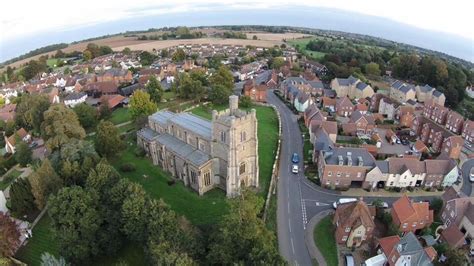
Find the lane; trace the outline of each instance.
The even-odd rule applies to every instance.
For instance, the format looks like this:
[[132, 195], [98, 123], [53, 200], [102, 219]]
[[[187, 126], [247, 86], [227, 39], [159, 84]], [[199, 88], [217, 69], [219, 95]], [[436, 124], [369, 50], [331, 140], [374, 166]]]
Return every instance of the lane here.
[[469, 179], [470, 170], [473, 166], [474, 168], [474, 159], [470, 159], [466, 161], [465, 161], [462, 166], [461, 168], [463, 180], [462, 192], [468, 196], [471, 196], [473, 184]]
[[280, 160], [278, 188], [278, 204], [277, 209], [278, 239], [280, 254], [292, 265], [312, 265], [311, 258], [307, 249], [304, 238], [305, 221], [307, 221], [306, 211], [304, 211], [304, 202], [302, 199], [302, 194], [300, 180], [305, 177], [301, 171], [297, 174], [291, 173], [291, 157], [294, 152], [298, 153], [301, 159], [299, 165], [300, 171], [303, 167], [303, 144], [296, 116], [274, 95], [273, 91], [269, 91], [267, 97], [267, 101], [276, 106], [280, 114], [282, 125], [282, 144]]

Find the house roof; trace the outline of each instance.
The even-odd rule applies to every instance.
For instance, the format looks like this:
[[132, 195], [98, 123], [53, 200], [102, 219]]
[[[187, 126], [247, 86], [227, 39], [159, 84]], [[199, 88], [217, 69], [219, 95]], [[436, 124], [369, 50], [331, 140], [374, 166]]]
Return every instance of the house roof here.
[[404, 223], [406, 221], [411, 218], [416, 221], [428, 221], [433, 222], [433, 211], [429, 209], [429, 202], [417, 202], [415, 203], [411, 201], [406, 194], [393, 203], [392, 211], [393, 210], [397, 216], [400, 223]]
[[428, 151], [428, 147], [423, 143], [424, 142], [418, 139], [415, 143], [414, 146], [415, 149], [419, 152], [424, 152]]
[[[411, 260], [411, 265], [416, 265], [425, 266], [432, 265], [432, 258], [429, 256], [416, 237], [413, 232], [409, 232], [403, 236], [400, 240], [398, 244], [396, 245], [397, 251], [401, 256], [410, 256]], [[429, 251], [431, 256], [433, 254]]]
[[361, 159], [364, 167], [373, 167], [375, 164], [375, 160], [373, 156], [364, 148], [355, 148], [343, 147], [334, 148], [329, 154], [329, 152], [325, 153], [325, 160], [326, 164], [331, 165], [339, 165], [339, 156], [343, 156], [342, 157], [344, 161], [344, 165], [347, 166], [348, 158], [351, 158], [352, 162], [352, 166], [357, 166], [360, 158]]
[[17, 145], [16, 144], [16, 136], [17, 136], [21, 139], [25, 138], [29, 133], [23, 128], [21, 128], [14, 133], [14, 134], [9, 137], [8, 138], [8, 142], [13, 146]]
[[107, 101], [107, 103], [109, 108], [114, 108], [125, 100], [125, 97], [121, 95], [117, 94], [113, 94], [115, 95], [103, 95], [101, 98], [101, 102]]
[[388, 258], [394, 249], [396, 245], [400, 242], [400, 237], [397, 235], [393, 236], [390, 236], [379, 239], [379, 244], [383, 252], [387, 257]]
[[84, 89], [86, 91], [95, 91], [103, 93], [113, 93], [117, 92], [117, 85], [115, 82], [111, 81], [106, 81], [102, 82], [95, 82], [87, 84]]
[[351, 101], [348, 97], [341, 97], [343, 98], [338, 98], [336, 101], [336, 105], [337, 107], [346, 106], [352, 106], [352, 107], [354, 106]]
[[453, 160], [445, 159], [447, 160], [441, 160], [435, 159], [437, 160], [426, 160], [424, 161], [426, 166], [426, 173], [429, 174], [445, 175], [449, 173], [454, 167], [457, 167], [457, 163]]
[[442, 195], [441, 197], [443, 200], [443, 201], [447, 202], [454, 199], [460, 198], [467, 197], [460, 189], [460, 191], [456, 191], [455, 187], [449, 186]]
[[184, 142], [177, 138], [166, 133], [156, 136], [155, 140], [163, 145], [168, 149], [182, 158], [187, 160], [197, 166], [200, 166], [206, 163], [211, 159], [209, 155], [197, 149], [193, 146]]
[[443, 240], [447, 242], [451, 247], [458, 247], [464, 240], [464, 235], [459, 229], [456, 224], [453, 223], [441, 232], [441, 236]]
[[189, 113], [185, 112], [176, 114], [168, 111], [160, 111], [150, 116], [150, 120], [151, 119], [165, 126], [169, 123], [173, 123], [191, 131], [209, 140], [210, 140], [212, 135], [211, 132], [212, 125], [210, 121]]
[[372, 213], [366, 203], [361, 200], [351, 203], [339, 205], [336, 210], [335, 215], [341, 223], [339, 226], [346, 227], [350, 227], [354, 229], [362, 225], [366, 228], [374, 228], [375, 226]]
[[361, 119], [365, 119], [367, 122], [367, 123], [372, 125], [375, 124], [375, 121], [372, 115], [363, 114], [358, 110], [351, 114], [350, 121], [351, 123], [355, 123]]
[[388, 159], [389, 165], [389, 173], [392, 174], [401, 174], [408, 170], [413, 174], [420, 174], [425, 172], [425, 165], [423, 161], [419, 161], [418, 159], [414, 158], [405, 158], [407, 157], [400, 158], [392, 157]]
[[87, 94], [83, 92], [78, 92], [80, 93], [72, 92], [74, 93], [69, 93], [69, 94], [65, 96], [64, 101], [68, 101], [81, 99], [82, 97], [87, 96]]

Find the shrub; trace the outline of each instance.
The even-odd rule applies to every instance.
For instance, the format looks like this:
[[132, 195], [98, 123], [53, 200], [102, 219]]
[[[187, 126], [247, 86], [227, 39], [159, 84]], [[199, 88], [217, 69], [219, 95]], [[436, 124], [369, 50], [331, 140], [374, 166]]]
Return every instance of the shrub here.
[[167, 183], [169, 186], [173, 186], [176, 182], [173, 178], [172, 180], [167, 181]]
[[138, 146], [135, 150], [135, 155], [138, 157], [144, 157], [146, 154], [145, 150], [143, 148], [139, 147]]
[[135, 171], [136, 168], [134, 164], [130, 163], [127, 163], [123, 164], [120, 168], [120, 170], [123, 172], [131, 172]]

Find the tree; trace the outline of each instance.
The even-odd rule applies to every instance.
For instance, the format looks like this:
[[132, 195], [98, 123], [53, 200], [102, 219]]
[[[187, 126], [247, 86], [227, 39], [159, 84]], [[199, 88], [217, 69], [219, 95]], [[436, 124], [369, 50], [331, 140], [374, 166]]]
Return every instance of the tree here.
[[6, 257], [13, 256], [17, 248], [20, 244], [20, 231], [19, 233], [16, 223], [6, 214], [0, 211], [0, 255]]
[[272, 59], [271, 68], [274, 69], [278, 69], [284, 65], [285, 61], [282, 57], [276, 57]]
[[437, 198], [433, 198], [430, 202], [430, 204], [429, 204], [431, 209], [434, 210], [434, 215], [437, 216], [439, 215], [441, 210], [443, 206], [443, 200], [439, 197], [435, 197]]
[[162, 49], [160, 53], [160, 54], [162, 58], [166, 58], [169, 57], [169, 50], [167, 49]]
[[6, 122], [4, 132], [5, 136], [10, 136], [14, 134], [15, 134], [16, 126], [15, 122], [10, 120]]
[[219, 104], [217, 105], [225, 104], [228, 100], [229, 96], [232, 95], [232, 90], [229, 89], [222, 85], [216, 85], [212, 87], [210, 92], [209, 97], [213, 104]]
[[62, 144], [68, 143], [72, 139], [82, 139], [86, 136], [84, 128], [80, 124], [77, 116], [74, 111], [70, 109], [63, 105], [52, 105], [44, 114], [44, 120], [41, 125], [42, 133], [47, 145], [50, 150], [54, 150], [60, 148]]
[[41, 266], [66, 266], [68, 265], [63, 257], [56, 258], [55, 256], [47, 252], [44, 252], [41, 256]]
[[49, 208], [48, 212], [52, 220], [53, 233], [60, 248], [60, 252], [67, 260], [77, 264], [88, 261], [91, 257], [97, 255], [100, 251], [97, 244], [98, 240], [97, 237], [98, 231], [103, 220], [101, 217], [98, 207], [99, 202], [97, 193], [93, 191], [89, 191], [77, 186], [62, 188], [56, 195], [51, 196], [49, 203]]
[[43, 94], [23, 94], [20, 98], [18, 103], [16, 107], [16, 111], [15, 122], [18, 127], [23, 127], [28, 130], [32, 130], [39, 133], [41, 125], [44, 119], [44, 113], [51, 105], [49, 100], [47, 96]]
[[122, 51], [122, 53], [126, 55], [130, 55], [131, 53], [131, 49], [129, 47], [125, 47]]
[[21, 73], [27, 81], [28, 80], [29, 80], [41, 73], [46, 72], [48, 71], [48, 67], [45, 61], [38, 60], [31, 60], [21, 71]]
[[109, 105], [108, 101], [103, 101], [99, 107], [99, 115], [100, 119], [109, 119], [111, 117], [112, 113], [112, 111]]
[[173, 250], [169, 242], [164, 241], [159, 244], [153, 242], [149, 244], [148, 251], [151, 261], [153, 265], [177, 265], [181, 266], [198, 265], [193, 260], [188, 254]]
[[34, 200], [35, 201], [30, 183], [27, 179], [21, 178], [17, 178], [15, 182], [13, 182], [10, 188], [10, 192], [11, 208], [12, 212], [19, 216], [22, 216], [32, 211], [36, 208]]
[[98, 153], [103, 156], [107, 157], [111, 157], [115, 155], [122, 149], [124, 145], [118, 130], [112, 122], [103, 120], [98, 124], [96, 133], [95, 146]]
[[190, 32], [188, 28], [184, 26], [180, 27], [177, 27], [176, 31], [176, 35], [179, 36], [183, 36], [183, 35], [185, 36], [190, 34]]
[[239, 197], [229, 200], [229, 212], [225, 215], [215, 231], [212, 235], [212, 239], [207, 257], [209, 264], [217, 263], [226, 265], [231, 264], [251, 264], [274, 265], [285, 264], [274, 244], [275, 237], [266, 227], [264, 222], [258, 216], [263, 206], [264, 202], [262, 198], [258, 197], [255, 193], [244, 190]]
[[90, 129], [94, 127], [98, 122], [98, 114], [97, 109], [87, 104], [83, 103], [80, 104], [75, 106], [73, 109], [76, 114], [78, 118], [79, 122], [84, 129]]
[[234, 79], [232, 75], [232, 74], [228, 68], [224, 66], [220, 66], [217, 71], [217, 72], [213, 74], [210, 78], [210, 83], [212, 88], [218, 85], [221, 85], [229, 90], [232, 90], [234, 86]]
[[93, 57], [91, 51], [87, 50], [86, 49], [83, 53], [83, 59], [86, 61], [88, 61], [92, 59]]
[[63, 183], [54, 170], [49, 160], [45, 158], [39, 168], [29, 176], [29, 181], [31, 185], [31, 191], [35, 199], [35, 203], [39, 210], [43, 209], [47, 201], [48, 196], [55, 193], [62, 187]]
[[378, 64], [373, 62], [372, 62], [365, 65], [365, 73], [369, 75], [378, 76], [379, 76], [381, 72]]
[[257, 40], [259, 38], [255, 35], [253, 35], [252, 39], [255, 40]]
[[148, 205], [147, 207], [148, 198], [146, 193], [140, 185], [134, 183], [130, 183], [127, 188], [126, 193], [128, 193], [126, 198], [124, 199], [122, 207], [122, 219], [123, 223], [122, 232], [130, 239], [138, 242], [145, 243], [147, 238], [147, 220], [148, 212], [147, 214]]
[[153, 100], [156, 104], [160, 103], [164, 92], [163, 93], [163, 89], [161, 85], [158, 81], [156, 77], [153, 75], [149, 80], [146, 86], [145, 87], [147, 91], [150, 96], [151, 100]]
[[85, 179], [88, 175], [90, 170], [97, 164], [100, 158], [96, 151], [92, 142], [82, 140], [72, 139], [71, 141], [61, 146], [61, 148], [53, 152], [50, 157], [51, 162], [55, 170], [63, 181], [64, 184], [68, 186], [73, 185], [82, 185], [85, 183]]
[[250, 108], [252, 104], [251, 98], [248, 96], [242, 96], [239, 101], [239, 105], [244, 108]]
[[94, 57], [100, 56], [100, 48], [97, 44], [93, 43], [88, 43], [86, 49], [87, 52], [88, 50], [91, 54], [91, 58], [96, 58]]
[[26, 142], [19, 140], [15, 146], [15, 159], [22, 167], [26, 167], [27, 165], [28, 164], [32, 162], [32, 151]]
[[145, 66], [151, 65], [154, 61], [155, 59], [155, 55], [151, 54], [150, 52], [144, 51], [139, 55], [140, 61], [140, 63]]
[[186, 59], [186, 54], [183, 49], [179, 48], [173, 53], [172, 58], [172, 60], [175, 62], [180, 62]]
[[455, 248], [448, 247], [444, 255], [448, 258], [447, 259], [443, 264], [444, 265], [467, 265], [468, 263], [468, 261], [465, 256], [463, 250]]
[[147, 116], [152, 114], [157, 111], [157, 105], [150, 99], [150, 95], [146, 92], [142, 90], [136, 90], [131, 97], [130, 102], [129, 112], [134, 119], [138, 119], [140, 117]]
[[60, 49], [58, 50], [57, 51], [54, 57], [57, 58], [62, 58], [66, 57], [66, 54]]
[[178, 89], [178, 93], [181, 98], [190, 99], [194, 99], [198, 101], [199, 101], [204, 97], [205, 93], [205, 89], [200, 79], [199, 78], [199, 74], [193, 74], [193, 75], [196, 79], [196, 80], [192, 78], [189, 74], [185, 73], [184, 73], [179, 76], [178, 82], [179, 84]]

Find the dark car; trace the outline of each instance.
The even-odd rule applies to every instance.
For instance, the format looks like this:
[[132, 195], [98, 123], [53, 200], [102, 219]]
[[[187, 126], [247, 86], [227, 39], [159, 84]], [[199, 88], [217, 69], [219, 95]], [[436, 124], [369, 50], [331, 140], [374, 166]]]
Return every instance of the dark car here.
[[299, 161], [299, 155], [296, 153], [294, 153], [292, 157], [292, 162], [294, 163], [298, 163]]
[[404, 138], [404, 139], [401, 140], [401, 143], [404, 145], [408, 145], [409, 143], [409, 141], [408, 140]]

